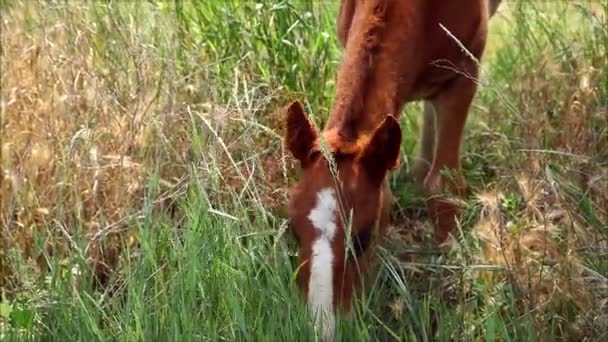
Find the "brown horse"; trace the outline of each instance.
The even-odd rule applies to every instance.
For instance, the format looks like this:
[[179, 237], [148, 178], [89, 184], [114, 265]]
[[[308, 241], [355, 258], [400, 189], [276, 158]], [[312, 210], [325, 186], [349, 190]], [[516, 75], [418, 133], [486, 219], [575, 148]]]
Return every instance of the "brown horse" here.
[[496, 6], [488, 7], [487, 0], [408, 0], [342, 0], [337, 20], [339, 41], [346, 50], [338, 73], [336, 94], [329, 118], [323, 131], [319, 134], [308, 119], [300, 103], [296, 101], [288, 106], [286, 142], [289, 150], [301, 165], [302, 173], [290, 196], [289, 209], [290, 224], [300, 244], [298, 280], [317, 323], [327, 338], [333, 336], [335, 308], [350, 311], [353, 291], [357, 288], [372, 244], [383, 232], [388, 220], [391, 195], [385, 178], [390, 170], [397, 166], [401, 141], [401, 130], [397, 119], [404, 103], [424, 99], [424, 123], [421, 141], [421, 156], [414, 170], [429, 197], [429, 213], [434, 222], [437, 241], [444, 241], [456, 225], [458, 206], [441, 195], [450, 191], [462, 196], [466, 184], [461, 177], [446, 177], [439, 172], [443, 169], [459, 170], [461, 140], [468, 111], [476, 91], [478, 64], [486, 43], [487, 19]]

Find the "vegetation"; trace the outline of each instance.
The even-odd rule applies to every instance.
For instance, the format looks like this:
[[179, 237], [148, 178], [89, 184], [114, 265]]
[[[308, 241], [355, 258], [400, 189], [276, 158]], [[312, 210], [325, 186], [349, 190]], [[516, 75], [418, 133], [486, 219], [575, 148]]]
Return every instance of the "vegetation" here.
[[[197, 2], [86, 2], [0, 1], [1, 55], [0, 341], [27, 340], [315, 340], [310, 321], [294, 283], [296, 246], [287, 228], [284, 210], [288, 186], [298, 171], [282, 145], [284, 105], [293, 98], [303, 99], [320, 128], [326, 119], [333, 95], [335, 75], [341, 54], [335, 35], [336, 3], [309, 0], [256, 2], [230, 0]], [[432, 242], [430, 225], [409, 176], [421, 121], [420, 105], [409, 105], [402, 114], [403, 142], [402, 167], [390, 177], [397, 200], [390, 234], [379, 252], [378, 271], [366, 278], [366, 287], [350, 318], [339, 321], [337, 340], [604, 340], [608, 334], [608, 105], [607, 6], [603, 1], [505, 1], [492, 21], [478, 94], [469, 119], [463, 159], [469, 191], [459, 233], [450, 252], [441, 252]]]

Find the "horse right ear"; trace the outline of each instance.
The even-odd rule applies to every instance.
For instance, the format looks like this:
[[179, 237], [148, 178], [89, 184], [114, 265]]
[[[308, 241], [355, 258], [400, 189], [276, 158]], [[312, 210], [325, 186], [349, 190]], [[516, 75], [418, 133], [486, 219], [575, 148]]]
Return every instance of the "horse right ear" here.
[[402, 136], [400, 126], [397, 120], [389, 114], [385, 119], [376, 129], [367, 145], [359, 158], [360, 163], [366, 171], [372, 181], [377, 185], [381, 184], [389, 170], [397, 166]]
[[308, 119], [300, 102], [298, 101], [294, 101], [287, 107], [287, 130], [285, 139], [287, 147], [294, 157], [300, 161], [302, 167], [305, 167], [311, 160], [312, 153], [318, 136], [316, 131], [312, 124]]

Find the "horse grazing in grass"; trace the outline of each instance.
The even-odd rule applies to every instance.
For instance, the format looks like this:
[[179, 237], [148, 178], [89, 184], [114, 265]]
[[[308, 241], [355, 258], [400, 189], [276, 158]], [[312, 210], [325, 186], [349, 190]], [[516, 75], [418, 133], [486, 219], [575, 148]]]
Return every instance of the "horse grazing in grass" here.
[[386, 177], [389, 171], [397, 166], [401, 140], [401, 130], [397, 119], [404, 103], [424, 99], [424, 123], [421, 141], [421, 156], [415, 170], [429, 198], [428, 203], [429, 213], [434, 223], [436, 240], [444, 241], [457, 223], [458, 206], [441, 195], [451, 191], [461, 196], [466, 184], [462, 178], [446, 177], [439, 172], [444, 168], [458, 170], [460, 166], [460, 145], [468, 111], [475, 94], [479, 60], [485, 47], [487, 23], [490, 11], [486, 0], [393, 0], [342, 0], [337, 20], [339, 41], [346, 51], [338, 72], [335, 98], [326, 126], [320, 134], [315, 130], [299, 102], [293, 102], [287, 109], [286, 145], [294, 157], [300, 162], [302, 173], [290, 196], [288, 213], [291, 227], [300, 244], [298, 281], [325, 337], [333, 336], [335, 312], [349, 312], [353, 295], [368, 260], [368, 252], [385, 230], [388, 220], [391, 196]]

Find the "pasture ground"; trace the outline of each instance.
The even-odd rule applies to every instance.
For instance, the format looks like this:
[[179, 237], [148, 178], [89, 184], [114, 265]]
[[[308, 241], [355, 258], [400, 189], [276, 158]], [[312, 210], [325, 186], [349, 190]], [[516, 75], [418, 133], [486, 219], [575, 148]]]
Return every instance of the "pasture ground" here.
[[[291, 99], [302, 98], [320, 128], [331, 104], [336, 69], [341, 53], [335, 35], [335, 3], [309, 0], [290, 1], [118, 2], [0, 1], [1, 27], [0, 340], [117, 340], [121, 341], [162, 340], [312, 340], [314, 335], [295, 285], [295, 242], [287, 230], [284, 208], [288, 184], [296, 177], [295, 165], [282, 146], [284, 107]], [[366, 278], [366, 288], [349, 319], [338, 321], [338, 340], [604, 340], [608, 333], [608, 124], [607, 5], [599, 1], [555, 1], [506, 0], [491, 23], [488, 48], [483, 60], [480, 88], [468, 122], [463, 159], [469, 188], [459, 234], [448, 252], [433, 245], [423, 203], [409, 177], [421, 121], [420, 104], [405, 107], [401, 119], [404, 135], [401, 168], [390, 177], [396, 198], [392, 228], [378, 255], [378, 272]]]

